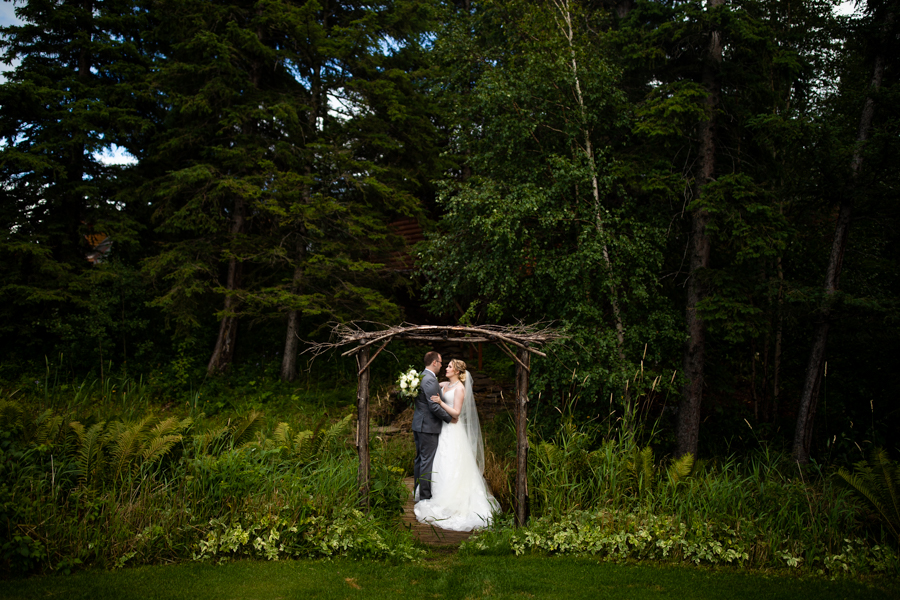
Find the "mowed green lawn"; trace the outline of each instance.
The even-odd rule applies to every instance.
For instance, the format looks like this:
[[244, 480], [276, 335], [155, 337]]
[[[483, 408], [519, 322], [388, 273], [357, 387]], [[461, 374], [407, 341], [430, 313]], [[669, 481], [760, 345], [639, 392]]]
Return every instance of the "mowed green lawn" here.
[[181, 565], [133, 568], [113, 572], [93, 571], [67, 576], [53, 576], [14, 581], [0, 581], [0, 598], [30, 600], [57, 598], [69, 600], [129, 600], [182, 599], [215, 600], [338, 599], [411, 597], [456, 599], [475, 598], [529, 598], [702, 599], [772, 599], [803, 600], [900, 598], [900, 584], [882, 580], [872, 585], [843, 580], [832, 581], [696, 568], [603, 563], [586, 558], [556, 557], [486, 557], [464, 558], [448, 556], [413, 564], [393, 565], [376, 562], [341, 560], [309, 560], [266, 562], [241, 561], [220, 565], [191, 563]]

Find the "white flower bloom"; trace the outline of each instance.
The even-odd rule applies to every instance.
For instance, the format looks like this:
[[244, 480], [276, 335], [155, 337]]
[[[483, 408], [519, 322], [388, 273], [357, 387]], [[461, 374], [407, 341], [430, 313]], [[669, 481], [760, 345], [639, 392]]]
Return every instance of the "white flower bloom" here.
[[397, 384], [400, 396], [409, 399], [413, 399], [418, 395], [421, 378], [418, 371], [414, 368], [410, 367], [408, 371], [401, 373], [397, 380]]

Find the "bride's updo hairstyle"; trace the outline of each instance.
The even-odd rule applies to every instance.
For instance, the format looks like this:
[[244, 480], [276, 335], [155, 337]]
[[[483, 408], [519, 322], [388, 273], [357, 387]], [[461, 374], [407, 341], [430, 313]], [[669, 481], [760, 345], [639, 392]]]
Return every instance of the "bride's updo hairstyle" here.
[[467, 372], [466, 363], [463, 361], [458, 359], [454, 359], [449, 362], [457, 372], [460, 381], [464, 383], [467, 377]]

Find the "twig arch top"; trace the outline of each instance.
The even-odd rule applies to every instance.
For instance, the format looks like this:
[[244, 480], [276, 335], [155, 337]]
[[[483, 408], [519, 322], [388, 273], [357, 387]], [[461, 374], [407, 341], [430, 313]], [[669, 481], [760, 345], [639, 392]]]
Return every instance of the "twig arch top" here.
[[310, 352], [316, 355], [355, 343], [355, 347], [343, 352], [342, 357], [358, 353], [362, 348], [393, 339], [442, 342], [449, 340], [472, 343], [495, 343], [504, 342], [543, 357], [547, 356], [535, 348], [551, 341], [564, 337], [561, 333], [544, 323], [530, 325], [522, 324], [508, 326], [492, 325], [467, 326], [421, 325], [406, 323], [392, 326], [373, 322], [358, 321], [347, 323], [337, 323], [332, 326], [332, 335], [329, 341], [312, 344], [303, 352]]

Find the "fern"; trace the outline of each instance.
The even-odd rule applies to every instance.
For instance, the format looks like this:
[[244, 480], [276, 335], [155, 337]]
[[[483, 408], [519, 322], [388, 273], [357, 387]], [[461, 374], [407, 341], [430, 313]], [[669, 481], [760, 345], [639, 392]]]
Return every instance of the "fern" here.
[[185, 422], [191, 423], [189, 418], [182, 422], [179, 422], [176, 417], [170, 417], [158, 423], [149, 433], [149, 438], [156, 438], [165, 436], [169, 434], [176, 433], [185, 428], [186, 428]]
[[253, 435], [265, 424], [262, 418], [263, 413], [253, 410], [246, 418], [242, 419], [232, 427], [232, 435], [233, 447], [237, 448], [252, 442]]
[[106, 422], [102, 421], [86, 429], [79, 423], [75, 422], [70, 425], [78, 437], [80, 446], [77, 455], [77, 462], [81, 473], [80, 480], [83, 484], [89, 485], [100, 478], [105, 461], [103, 449], [104, 443], [104, 431], [106, 427]]
[[652, 491], [655, 473], [653, 449], [648, 445], [641, 451], [642, 467], [642, 475], [645, 489]]
[[900, 496], [900, 488], [898, 488], [900, 477], [900, 463], [892, 462], [883, 447], [882, 449], [875, 449], [872, 454], [877, 465], [879, 473], [884, 484], [884, 488], [887, 492], [884, 496], [886, 500], [891, 500], [884, 503], [892, 509], [890, 521], [895, 525], [894, 530], [900, 542]]
[[694, 465], [694, 458], [691, 453], [687, 453], [675, 461], [674, 459], [669, 466], [667, 471], [669, 482], [674, 485], [678, 484], [686, 478], [690, 476]]
[[280, 422], [276, 427], [273, 436], [274, 441], [277, 448], [290, 451], [292, 447], [292, 433], [289, 424], [285, 422]]
[[119, 480], [125, 477], [131, 470], [131, 465], [142, 449], [142, 438], [146, 435], [144, 429], [150, 419], [149, 417], [137, 423], [129, 425], [124, 423], [117, 423], [111, 426], [105, 438], [112, 445], [111, 460], [111, 473], [114, 480]]
[[650, 446], [647, 446], [640, 450], [635, 448], [631, 459], [627, 464], [628, 469], [635, 484], [638, 495], [642, 495], [646, 492], [652, 492], [655, 473], [653, 451]]
[[226, 425], [218, 429], [209, 430], [199, 435], [194, 437], [195, 443], [198, 447], [198, 454], [204, 454], [217, 455], [224, 449], [231, 430]]
[[69, 428], [75, 435], [80, 445], [80, 443], [84, 435], [85, 428], [80, 422], [74, 421], [69, 423]]
[[300, 432], [293, 437], [293, 453], [299, 463], [304, 464], [310, 461], [314, 458], [316, 448], [313, 442], [313, 432], [308, 430]]
[[843, 468], [838, 469], [838, 475], [857, 491], [861, 495], [870, 502], [894, 536], [900, 543], [900, 491], [897, 486], [900, 481], [900, 464], [891, 460], [884, 448], [874, 448], [868, 461], [862, 461], [855, 464], [853, 474]]
[[323, 430], [322, 423], [318, 424], [315, 430], [305, 430], [294, 433], [289, 424], [284, 422], [278, 423], [274, 430], [272, 439], [264, 441], [267, 447], [273, 447], [291, 456], [300, 464], [306, 464], [312, 462], [324, 453], [335, 449], [341, 439], [350, 431], [353, 415], [351, 414]]
[[81, 473], [80, 480], [86, 486], [100, 486], [105, 483], [126, 481], [130, 477], [158, 463], [183, 437], [181, 432], [192, 424], [191, 418], [180, 421], [173, 417], [154, 424], [154, 418], [147, 417], [137, 423], [111, 422], [100, 422], [88, 428], [77, 422], [70, 423], [69, 428], [74, 434], [78, 443], [76, 458]]
[[11, 401], [0, 400], [0, 429], [8, 429], [19, 430], [23, 429], [25, 425], [24, 410], [17, 402]]
[[352, 413], [333, 424], [322, 434], [320, 439], [316, 446], [316, 454], [319, 455], [324, 451], [329, 451], [335, 449], [339, 440], [343, 437], [347, 435], [351, 428], [351, 423], [354, 416]]
[[176, 443], [182, 441], [183, 436], [179, 434], [171, 434], [152, 438], [148, 444], [143, 449], [141, 455], [143, 462], [140, 468], [146, 469], [163, 459]]
[[547, 442], [541, 442], [535, 449], [536, 458], [538, 463], [543, 463], [547, 465], [556, 465], [559, 461], [560, 449], [554, 444]]
[[51, 416], [47, 414], [50, 411], [46, 411], [38, 420], [38, 425], [35, 434], [35, 442], [39, 445], [52, 445], [59, 442], [63, 428], [63, 417], [59, 415]]
[[135, 467], [135, 472], [151, 467], [162, 460], [177, 443], [183, 441], [183, 432], [192, 425], [193, 420], [189, 417], [179, 421], [174, 417], [170, 417], [148, 430], [143, 439], [140, 451], [141, 464]]

